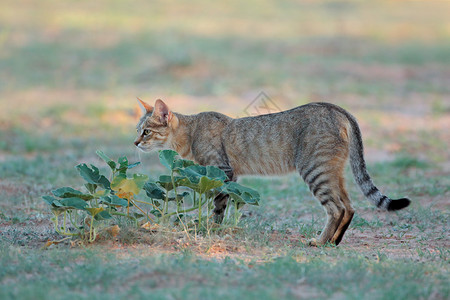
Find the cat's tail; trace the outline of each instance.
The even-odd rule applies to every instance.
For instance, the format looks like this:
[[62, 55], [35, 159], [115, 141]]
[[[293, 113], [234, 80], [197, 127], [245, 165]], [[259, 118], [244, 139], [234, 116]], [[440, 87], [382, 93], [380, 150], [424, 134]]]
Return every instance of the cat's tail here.
[[361, 134], [358, 124], [355, 118], [346, 111], [346, 115], [350, 123], [351, 127], [350, 140], [350, 147], [349, 152], [351, 168], [356, 182], [367, 199], [369, 199], [376, 207], [391, 211], [399, 210], [406, 207], [410, 204], [410, 200], [408, 198], [392, 199], [382, 194], [378, 188], [374, 184], [367, 170], [363, 152], [363, 146]]

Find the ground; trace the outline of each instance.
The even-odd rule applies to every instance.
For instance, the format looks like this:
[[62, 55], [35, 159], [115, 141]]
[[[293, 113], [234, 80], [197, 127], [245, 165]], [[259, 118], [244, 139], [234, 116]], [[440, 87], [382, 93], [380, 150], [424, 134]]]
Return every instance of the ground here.
[[[448, 3], [442, 1], [416, 2], [293, 2], [263, 1], [211, 3], [199, 0], [184, 3], [101, 1], [90, 2], [42, 1], [38, 4], [24, 0], [1, 3], [0, 15], [0, 299], [82, 298], [227, 299], [245, 298], [282, 299], [449, 299], [449, 266], [450, 132], [450, 57]], [[325, 213], [296, 173], [278, 177], [244, 177], [239, 182], [259, 191], [262, 197], [260, 207], [245, 207], [239, 227], [214, 234], [196, 236], [171, 230], [152, 233], [123, 223], [118, 237], [83, 245], [75, 241], [68, 241], [43, 249], [46, 242], [62, 239], [52, 227], [50, 210], [40, 197], [61, 186], [81, 187], [82, 182], [73, 166], [83, 162], [102, 165], [94, 153], [98, 148], [115, 158], [125, 154], [132, 161], [142, 161], [137, 171], [155, 177], [163, 172], [156, 155], [139, 153], [133, 146], [136, 120], [136, 96], [151, 102], [161, 97], [174, 111], [187, 114], [210, 110], [219, 111], [233, 117], [267, 111], [268, 107], [284, 110], [313, 101], [328, 101], [346, 108], [358, 119], [362, 131], [369, 171], [376, 185], [392, 198], [410, 197], [411, 207], [395, 213], [379, 211], [363, 198], [347, 169], [347, 185], [356, 210], [355, 217], [340, 246], [308, 247], [304, 241], [318, 234], [325, 221]]]

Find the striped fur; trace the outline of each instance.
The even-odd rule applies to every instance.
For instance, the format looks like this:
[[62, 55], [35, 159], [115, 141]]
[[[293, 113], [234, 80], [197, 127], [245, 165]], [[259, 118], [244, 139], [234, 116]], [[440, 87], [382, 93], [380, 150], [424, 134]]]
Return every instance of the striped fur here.
[[[360, 129], [355, 118], [342, 108], [328, 103], [311, 103], [290, 110], [272, 114], [235, 119], [216, 112], [205, 112], [189, 116], [171, 112], [163, 101], [157, 100], [154, 108], [140, 100], [144, 114], [137, 126], [138, 136], [135, 142], [136, 146], [145, 152], [155, 149], [173, 149], [183, 157], [204, 165], [215, 165], [223, 169], [231, 180], [236, 180], [238, 175], [251, 174], [281, 174], [297, 171], [308, 185], [312, 193], [323, 206], [327, 214], [327, 222], [319, 238], [310, 242], [311, 245], [321, 245], [328, 242], [339, 244], [354, 215], [354, 210], [345, 187], [344, 168], [348, 158], [356, 182], [365, 196], [377, 207], [387, 210], [397, 210], [408, 206], [410, 202], [406, 197], [395, 201], [382, 194], [372, 181], [367, 171], [363, 153], [363, 146]], [[215, 214], [218, 221], [222, 219], [227, 199], [225, 195], [219, 195], [215, 200]]]

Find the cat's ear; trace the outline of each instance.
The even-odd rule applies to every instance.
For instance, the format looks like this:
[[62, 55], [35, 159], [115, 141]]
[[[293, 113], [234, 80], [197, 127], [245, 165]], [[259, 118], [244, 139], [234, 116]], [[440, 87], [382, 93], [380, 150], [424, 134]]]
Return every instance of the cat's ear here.
[[172, 120], [173, 116], [172, 112], [171, 112], [166, 104], [160, 99], [157, 99], [155, 103], [155, 108], [153, 114], [154, 116], [159, 117], [160, 122], [165, 126], [167, 126], [170, 121]]
[[140, 107], [141, 107], [142, 112], [144, 115], [148, 113], [151, 114], [153, 111], [153, 107], [145, 102], [139, 98], [137, 97], [138, 102]]

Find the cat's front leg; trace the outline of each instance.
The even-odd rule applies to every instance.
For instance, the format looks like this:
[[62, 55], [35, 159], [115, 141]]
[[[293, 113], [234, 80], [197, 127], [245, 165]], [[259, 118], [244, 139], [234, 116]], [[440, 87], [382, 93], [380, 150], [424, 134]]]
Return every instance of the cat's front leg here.
[[215, 197], [214, 202], [215, 207], [213, 211], [214, 213], [214, 222], [219, 224], [222, 223], [224, 216], [224, 214], [229, 196], [227, 194], [221, 193]]
[[[214, 221], [219, 224], [223, 222], [224, 214], [229, 196], [227, 194], [221, 193], [215, 197], [214, 202], [215, 207], [213, 211], [214, 213]], [[232, 168], [228, 165], [218, 165], [219, 168], [224, 171], [228, 178], [225, 182], [232, 181], [236, 181], [237, 178], [235, 176]]]
[[225, 165], [218, 165], [218, 168], [225, 172], [228, 178], [225, 182], [232, 181], [236, 181], [236, 180], [233, 169], [227, 164], [223, 164]]

